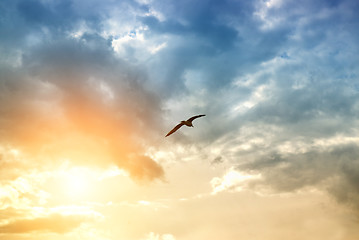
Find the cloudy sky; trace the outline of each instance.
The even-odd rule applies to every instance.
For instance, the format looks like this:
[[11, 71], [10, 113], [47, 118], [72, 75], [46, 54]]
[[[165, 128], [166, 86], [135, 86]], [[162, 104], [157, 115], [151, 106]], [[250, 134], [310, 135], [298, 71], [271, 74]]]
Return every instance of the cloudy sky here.
[[[255, 240], [300, 239], [353, 240], [359, 237], [359, 2], [355, 0], [253, 0], [212, 0], [184, 1], [168, 0], [1, 0], [0, 8], [0, 240], [77, 240], [159, 240], [238, 239]], [[194, 121], [195, 128], [183, 128], [165, 139], [166, 133], [180, 121], [199, 113], [207, 116]]]

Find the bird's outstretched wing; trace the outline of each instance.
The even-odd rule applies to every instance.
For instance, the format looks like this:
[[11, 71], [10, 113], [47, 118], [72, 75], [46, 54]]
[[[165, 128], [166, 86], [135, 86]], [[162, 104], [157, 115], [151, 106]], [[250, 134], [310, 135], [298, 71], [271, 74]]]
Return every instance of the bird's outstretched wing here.
[[187, 121], [192, 122], [194, 119], [205, 116], [207, 115], [196, 115], [198, 116], [194, 116], [188, 119]]
[[183, 125], [185, 124], [181, 123], [177, 125], [169, 132], [167, 134], [165, 137], [166, 137], [172, 134], [178, 130], [182, 125]]

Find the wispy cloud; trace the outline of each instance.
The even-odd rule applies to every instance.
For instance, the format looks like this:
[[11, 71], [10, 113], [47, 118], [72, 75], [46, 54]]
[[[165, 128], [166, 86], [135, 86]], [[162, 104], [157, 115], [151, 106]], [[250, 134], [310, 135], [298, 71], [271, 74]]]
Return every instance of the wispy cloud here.
[[70, 231], [76, 228], [83, 222], [87, 220], [85, 216], [70, 215], [66, 216], [59, 214], [53, 214], [48, 216], [30, 219], [20, 219], [6, 224], [0, 225], [0, 229], [1, 233], [14, 233], [12, 234], [21, 233], [26, 233], [36, 231], [42, 232], [43, 231], [48, 232], [65, 233]]
[[141, 239], [142, 240], [175, 240], [176, 238], [171, 234], [157, 234], [152, 232], [148, 234], [147, 235], [146, 237]]

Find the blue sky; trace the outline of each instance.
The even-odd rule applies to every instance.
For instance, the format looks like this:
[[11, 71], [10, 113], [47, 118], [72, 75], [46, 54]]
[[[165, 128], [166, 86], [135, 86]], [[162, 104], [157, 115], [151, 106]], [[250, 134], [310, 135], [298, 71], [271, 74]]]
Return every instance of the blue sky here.
[[[47, 206], [56, 203], [56, 194], [40, 202], [41, 193], [54, 194], [42, 183], [25, 191], [30, 197], [26, 204], [21, 202], [18, 195], [10, 194], [8, 189], [22, 177], [30, 182], [35, 173], [45, 178], [46, 174], [57, 169], [88, 168], [125, 179], [126, 190], [137, 192], [138, 198], [122, 199], [117, 206], [124, 206], [132, 201], [148, 206], [155, 206], [159, 199], [186, 199], [190, 205], [168, 203], [167, 208], [191, 212], [198, 201], [205, 201], [203, 206], [215, 206], [240, 198], [239, 202], [251, 195], [265, 210], [273, 206], [273, 198], [287, 206], [289, 212], [297, 208], [288, 203], [308, 193], [308, 199], [322, 199], [329, 206], [326, 212], [316, 212], [318, 218], [323, 219], [329, 214], [330, 223], [322, 221], [318, 231], [312, 234], [313, 239], [357, 239], [359, 233], [355, 230], [359, 214], [359, 129], [359, 2], [355, 0], [334, 1], [280, 0], [237, 1], [233, 0], [216, 1], [96, 0], [2, 0], [0, 6], [0, 185], [8, 199], [6, 204], [0, 204], [0, 211], [9, 216], [0, 224], [0, 239], [17, 238], [16, 224], [38, 223], [47, 218], [62, 222], [67, 215]], [[105, 231], [93, 233], [99, 239], [117, 239], [125, 236], [130, 239], [193, 239], [180, 230], [155, 228], [125, 233], [114, 232], [110, 223]], [[277, 236], [285, 237], [288, 232], [270, 228], [265, 235], [220, 227], [229, 239], [273, 239]], [[68, 239], [63, 233], [77, 231], [74, 226], [60, 230], [45, 226], [44, 229], [30, 230], [25, 236], [29, 239], [46, 237], [41, 231], [56, 232], [54, 239]], [[197, 114], [206, 114], [206, 118], [196, 119], [194, 129], [184, 128], [167, 138], [162, 138], [177, 122]], [[104, 219], [117, 220], [107, 212], [92, 208], [89, 214], [72, 219], [82, 232], [86, 230], [81, 223], [100, 215]], [[211, 223], [190, 221], [198, 239], [208, 238], [205, 232], [198, 229], [211, 229]], [[28, 209], [35, 206], [43, 206], [44, 215], [35, 214]], [[219, 208], [218, 216], [236, 218], [226, 209]], [[334, 226], [330, 236], [319, 229]], [[293, 226], [304, 226], [299, 217]], [[307, 209], [318, 209], [311, 204], [300, 207]], [[171, 223], [180, 225], [181, 215]], [[344, 212], [336, 216], [333, 209], [339, 209]], [[179, 191], [163, 190], [177, 186]], [[254, 221], [242, 226], [255, 227]], [[204, 207], [200, 214], [208, 213], [208, 208]], [[265, 218], [269, 220], [272, 216], [266, 211]], [[117, 175], [109, 171], [116, 166]]]

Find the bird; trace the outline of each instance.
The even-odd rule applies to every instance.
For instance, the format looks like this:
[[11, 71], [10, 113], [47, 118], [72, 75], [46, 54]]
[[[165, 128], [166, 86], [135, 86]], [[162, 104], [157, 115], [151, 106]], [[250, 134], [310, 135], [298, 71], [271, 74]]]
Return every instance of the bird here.
[[178, 130], [181, 126], [185, 125], [189, 127], [194, 127], [192, 123], [192, 121], [196, 119], [197, 118], [205, 116], [207, 116], [202, 114], [203, 115], [197, 115], [190, 118], [185, 121], [182, 121], [177, 125], [169, 132], [167, 134], [165, 137], [166, 137], [172, 134]]

